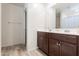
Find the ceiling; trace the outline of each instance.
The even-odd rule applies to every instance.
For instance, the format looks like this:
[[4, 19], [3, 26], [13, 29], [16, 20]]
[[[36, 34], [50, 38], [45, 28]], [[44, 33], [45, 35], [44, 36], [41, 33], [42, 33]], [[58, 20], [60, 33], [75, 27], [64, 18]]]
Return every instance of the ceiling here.
[[16, 5], [22, 7], [24, 7], [24, 3], [12, 3], [10, 4]]

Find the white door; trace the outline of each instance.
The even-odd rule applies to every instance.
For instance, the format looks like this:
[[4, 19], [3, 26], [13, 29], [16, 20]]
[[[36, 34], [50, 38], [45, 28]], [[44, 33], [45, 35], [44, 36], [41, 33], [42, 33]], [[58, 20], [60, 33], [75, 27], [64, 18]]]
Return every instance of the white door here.
[[[3, 25], [2, 23], [3, 27], [3, 31], [1, 32], [3, 32], [3, 36], [1, 37], [3, 37], [2, 41], [2, 45], [5, 46], [9, 46], [19, 44], [25, 44], [25, 17], [24, 8], [16, 5], [8, 4], [4, 4], [3, 7], [4, 11], [3, 14]], [[5, 13], [7, 15], [4, 16]], [[5, 37], [5, 38], [4, 39], [4, 37]]]

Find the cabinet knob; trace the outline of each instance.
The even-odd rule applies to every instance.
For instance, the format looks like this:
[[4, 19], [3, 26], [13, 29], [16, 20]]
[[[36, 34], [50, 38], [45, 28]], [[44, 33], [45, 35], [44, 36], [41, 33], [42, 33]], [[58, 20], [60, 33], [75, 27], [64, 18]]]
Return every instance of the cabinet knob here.
[[59, 43], [58, 45], [60, 46], [62, 44]]
[[56, 45], [60, 46], [61, 44], [62, 43], [58, 43], [57, 41]]
[[58, 41], [56, 44], [57, 45], [59, 45]]

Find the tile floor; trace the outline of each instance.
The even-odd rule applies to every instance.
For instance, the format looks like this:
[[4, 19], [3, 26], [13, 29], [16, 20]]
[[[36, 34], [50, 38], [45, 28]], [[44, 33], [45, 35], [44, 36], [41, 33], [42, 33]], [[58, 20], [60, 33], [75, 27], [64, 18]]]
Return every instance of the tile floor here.
[[1, 56], [46, 56], [46, 54], [44, 54], [41, 50], [37, 49], [38, 50], [28, 51], [30, 52], [26, 51], [26, 50], [24, 45], [20, 44], [21, 45], [17, 45], [6, 47], [2, 47], [1, 52]]

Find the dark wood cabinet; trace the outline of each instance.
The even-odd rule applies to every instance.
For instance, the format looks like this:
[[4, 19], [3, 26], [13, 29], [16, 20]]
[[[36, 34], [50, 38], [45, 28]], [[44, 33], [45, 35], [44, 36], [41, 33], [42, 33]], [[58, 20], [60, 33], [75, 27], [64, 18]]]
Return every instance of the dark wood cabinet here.
[[77, 51], [76, 47], [77, 49], [76, 45], [64, 42], [61, 42], [61, 55], [64, 56], [76, 56], [77, 55], [76, 52]]
[[49, 42], [50, 42], [49, 45], [49, 55], [52, 56], [59, 56], [60, 52], [60, 48], [59, 44], [58, 46], [59, 42], [58, 40], [50, 39]]
[[51, 56], [75, 56], [79, 55], [79, 36], [74, 35], [62, 34], [53, 33], [43, 32], [38, 32], [38, 47], [48, 55]]
[[48, 40], [47, 33], [45, 32], [38, 32], [37, 35], [38, 33], [37, 37], [38, 35], [37, 39], [38, 38], [37, 42], [38, 46], [41, 50], [47, 54], [48, 54]]
[[77, 39], [78, 46], [77, 44], [78, 48], [78, 52], [77, 50], [78, 54], [79, 57], [79, 36], [77, 37], [78, 41]]

